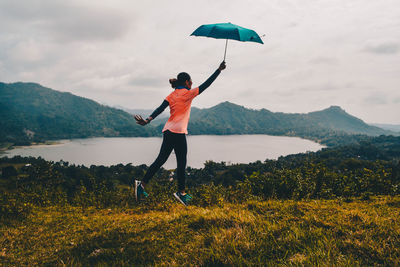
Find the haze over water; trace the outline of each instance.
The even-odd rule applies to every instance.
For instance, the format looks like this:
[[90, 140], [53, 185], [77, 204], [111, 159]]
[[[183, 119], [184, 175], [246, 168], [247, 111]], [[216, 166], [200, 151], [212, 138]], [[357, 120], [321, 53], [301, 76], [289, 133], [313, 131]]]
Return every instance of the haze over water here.
[[[62, 160], [67, 161], [71, 163], [88, 166], [93, 165], [103, 165], [108, 166], [121, 163], [124, 164], [131, 163], [134, 165], [144, 164], [149, 165], [154, 161], [157, 156], [161, 146], [162, 138], [156, 137], [135, 137], [133, 138], [91, 138], [85, 139], [63, 140], [61, 144], [51, 145], [43, 145], [17, 148], [6, 152], [6, 156], [11, 157], [16, 155], [41, 157], [47, 160], [57, 161]], [[207, 160], [212, 160], [216, 162], [224, 161], [228, 163], [249, 163], [259, 160], [263, 161], [267, 159], [276, 159], [281, 156], [309, 151], [316, 151], [324, 147], [317, 143], [296, 137], [271, 136], [267, 135], [230, 135], [226, 136], [204, 135], [199, 135], [193, 136], [187, 135], [188, 149], [188, 156], [187, 165], [196, 168], [201, 168]], [[176, 159], [173, 151], [170, 157], [163, 167], [168, 169], [172, 169], [176, 168]]]

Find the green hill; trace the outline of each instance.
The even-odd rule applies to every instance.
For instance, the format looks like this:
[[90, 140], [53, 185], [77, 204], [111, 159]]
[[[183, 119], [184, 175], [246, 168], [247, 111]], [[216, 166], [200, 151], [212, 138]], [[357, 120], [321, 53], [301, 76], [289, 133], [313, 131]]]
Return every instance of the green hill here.
[[387, 134], [390, 132], [377, 127], [368, 125], [361, 120], [347, 113], [339, 107], [333, 106], [325, 110], [302, 114], [275, 113], [265, 109], [257, 110], [250, 109], [228, 102], [224, 102], [208, 109], [194, 109], [192, 113], [191, 120], [189, 126], [192, 134], [198, 134], [206, 132], [217, 134], [241, 134], [245, 133], [258, 134], [271, 134], [300, 135], [313, 132], [338, 131], [350, 134], [357, 134], [376, 135]]
[[315, 123], [320, 126], [324, 128], [328, 128], [334, 130], [339, 130], [344, 131], [350, 133], [362, 134], [373, 135], [377, 135], [386, 134], [389, 132], [375, 126], [372, 126], [367, 124], [361, 120], [347, 113], [342, 109], [338, 106], [331, 106], [330, 108], [320, 111], [312, 112], [307, 114], [308, 118]]
[[34, 83], [23, 83], [19, 82], [10, 84], [0, 83], [0, 142], [12, 142], [17, 143], [25, 141], [38, 141], [54, 139], [75, 138], [82, 138], [96, 136], [148, 136], [157, 134], [152, 126], [145, 128], [137, 125], [131, 115], [121, 110], [101, 105], [94, 101], [68, 93], [53, 90]]
[[296, 113], [292, 114], [278, 112], [274, 113], [266, 109], [256, 110], [250, 109], [228, 102], [224, 102], [207, 109], [193, 109], [189, 126], [189, 132], [192, 134], [215, 134], [219, 135], [230, 134], [263, 134], [293, 136], [301, 137], [313, 140], [324, 144], [330, 146], [355, 142], [365, 139], [367, 135], [371, 136], [384, 135], [399, 135], [393, 132], [381, 129], [377, 127], [368, 125], [361, 120], [347, 113], [339, 107], [334, 106], [324, 110], [303, 114]]
[[[138, 126], [129, 113], [118, 109], [105, 106], [91, 100], [68, 93], [56, 91], [34, 83], [25, 83], [19, 82], [10, 84], [0, 83], [0, 143], [11, 143], [18, 144], [57, 139], [82, 138], [100, 136], [153, 136], [160, 135], [161, 129], [167, 118], [162, 118], [145, 127]], [[203, 134], [215, 134], [219, 135], [232, 134], [261, 134], [297, 136], [317, 141], [329, 145], [348, 143], [360, 139], [354, 134], [370, 135], [395, 134], [395, 133], [373, 126], [368, 125], [361, 120], [348, 114], [339, 107], [334, 106], [324, 110], [303, 114], [290, 114], [278, 112], [274, 113], [266, 109], [256, 110], [250, 109], [228, 102], [224, 102], [207, 109], [193, 108], [189, 125], [189, 133], [194, 135]], [[167, 109], [163, 114], [169, 114]]]

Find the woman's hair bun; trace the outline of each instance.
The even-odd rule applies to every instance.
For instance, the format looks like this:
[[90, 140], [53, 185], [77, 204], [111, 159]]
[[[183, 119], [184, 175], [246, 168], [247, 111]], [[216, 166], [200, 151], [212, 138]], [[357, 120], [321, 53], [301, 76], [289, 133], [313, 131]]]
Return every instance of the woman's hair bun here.
[[188, 81], [192, 80], [191, 79], [190, 75], [185, 72], [182, 72], [178, 74], [177, 78], [173, 78], [169, 79], [170, 85], [171, 83], [172, 88], [176, 89], [179, 86], [185, 86], [185, 82]]
[[171, 78], [173, 79], [169, 79], [169, 83], [171, 84], [171, 87], [175, 89], [178, 85], [178, 80], [175, 78]]

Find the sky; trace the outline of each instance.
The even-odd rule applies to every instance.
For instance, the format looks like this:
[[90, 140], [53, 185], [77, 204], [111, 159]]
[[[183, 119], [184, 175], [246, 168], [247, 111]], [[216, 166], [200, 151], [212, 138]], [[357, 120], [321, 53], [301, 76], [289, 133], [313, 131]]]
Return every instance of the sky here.
[[255, 30], [262, 37], [264, 45], [248, 42], [228, 41], [227, 67], [212, 85], [200, 96], [194, 100], [193, 107], [208, 108], [226, 100], [255, 110], [263, 108], [276, 112], [303, 113], [324, 109], [334, 105], [340, 106], [347, 112], [369, 123], [381, 123], [400, 124], [400, 0], [239, 0], [197, 1], [185, 0], [154, 1], [122, 0], [81, 0], [77, 1], [39, 0], [0, 0], [0, 82], [34, 82], [59, 91], [69, 92], [111, 106], [121, 106], [132, 109], [155, 109], [172, 90], [167, 80], [184, 71], [191, 75], [194, 86], [201, 84], [213, 73], [223, 59], [225, 40], [190, 36], [193, 31], [202, 24], [229, 22]]

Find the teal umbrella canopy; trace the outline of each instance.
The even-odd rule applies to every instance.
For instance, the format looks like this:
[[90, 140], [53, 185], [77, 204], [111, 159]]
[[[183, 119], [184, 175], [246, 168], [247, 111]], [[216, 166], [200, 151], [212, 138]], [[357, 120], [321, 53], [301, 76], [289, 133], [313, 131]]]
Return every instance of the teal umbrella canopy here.
[[209, 24], [203, 25], [197, 28], [190, 36], [202, 36], [214, 38], [219, 39], [226, 39], [225, 49], [224, 56], [224, 60], [225, 62], [228, 39], [236, 40], [246, 42], [248, 41], [263, 44], [263, 42], [257, 33], [253, 30], [241, 27], [237, 25], [230, 23], [219, 23], [215, 24]]
[[209, 24], [203, 25], [197, 28], [191, 35], [194, 36], [201, 36], [210, 37], [218, 39], [231, 39], [246, 42], [246, 41], [255, 42], [263, 44], [263, 42], [257, 33], [253, 30], [241, 27], [237, 25], [230, 23], [219, 23], [215, 24]]

